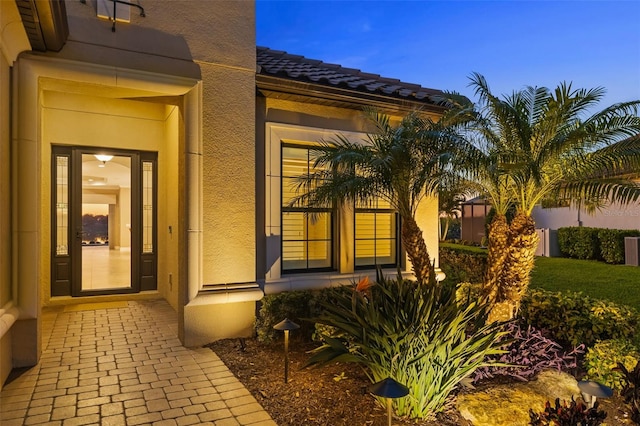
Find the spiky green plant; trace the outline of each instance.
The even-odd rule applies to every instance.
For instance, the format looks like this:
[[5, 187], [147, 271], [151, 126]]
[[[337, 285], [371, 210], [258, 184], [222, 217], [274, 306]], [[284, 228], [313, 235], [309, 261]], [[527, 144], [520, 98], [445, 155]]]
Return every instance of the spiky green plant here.
[[351, 293], [337, 292], [332, 304], [324, 304], [325, 314], [314, 320], [319, 323], [331, 326], [336, 330], [335, 334], [322, 336], [324, 344], [316, 350], [306, 365], [325, 364], [337, 361], [361, 363], [372, 383], [391, 377], [409, 388], [410, 393], [407, 397], [395, 400], [393, 404], [398, 415], [414, 418], [427, 418], [444, 409], [452, 393], [463, 379], [470, 376], [477, 368], [484, 365], [485, 355], [499, 353], [496, 341], [503, 333], [493, 324], [485, 325], [487, 312], [484, 306], [473, 303], [460, 305], [456, 299], [455, 288], [438, 284], [427, 286], [399, 277], [395, 279], [386, 279], [379, 275], [377, 282], [372, 287], [355, 289]]

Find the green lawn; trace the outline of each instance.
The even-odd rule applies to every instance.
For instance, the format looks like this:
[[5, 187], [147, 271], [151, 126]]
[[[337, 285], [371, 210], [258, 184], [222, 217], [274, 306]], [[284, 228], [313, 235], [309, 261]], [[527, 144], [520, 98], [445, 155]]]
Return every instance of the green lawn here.
[[562, 291], [567, 290], [576, 291], [595, 298], [604, 299], [634, 307], [635, 309], [640, 310], [640, 267], [620, 265], [611, 265], [601, 262], [561, 258], [555, 258], [537, 257], [532, 277], [531, 287], [554, 291]]

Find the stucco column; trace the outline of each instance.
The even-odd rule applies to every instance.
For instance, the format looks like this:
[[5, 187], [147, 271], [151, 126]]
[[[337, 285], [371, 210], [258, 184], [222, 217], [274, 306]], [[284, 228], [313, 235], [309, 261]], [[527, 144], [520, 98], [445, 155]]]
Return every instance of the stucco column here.
[[39, 93], [38, 81], [31, 67], [24, 65], [24, 61], [14, 64], [14, 72], [17, 77], [14, 81], [13, 113], [12, 158], [13, 169], [12, 174], [13, 257], [12, 278], [20, 315], [12, 331], [22, 338], [13, 340], [13, 357], [14, 367], [36, 365], [40, 355], [39, 316], [40, 304], [39, 283], [42, 276], [40, 252], [40, 237], [39, 216], [41, 212], [41, 192], [40, 188], [41, 176], [39, 139], [39, 109], [38, 105]]
[[203, 218], [202, 201], [203, 197], [202, 188], [202, 144], [202, 85], [200, 81], [194, 88], [185, 95], [185, 110], [184, 117], [185, 139], [185, 170], [187, 222], [187, 298], [186, 303], [194, 299], [201, 288], [203, 282], [202, 277], [202, 238], [203, 232], [202, 228]]

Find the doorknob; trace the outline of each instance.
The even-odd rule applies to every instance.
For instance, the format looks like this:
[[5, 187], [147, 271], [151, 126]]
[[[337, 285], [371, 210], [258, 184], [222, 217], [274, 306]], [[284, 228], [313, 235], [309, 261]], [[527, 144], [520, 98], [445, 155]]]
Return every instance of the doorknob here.
[[81, 240], [84, 235], [86, 233], [81, 230], [77, 230], [79, 231], [76, 231], [76, 238]]

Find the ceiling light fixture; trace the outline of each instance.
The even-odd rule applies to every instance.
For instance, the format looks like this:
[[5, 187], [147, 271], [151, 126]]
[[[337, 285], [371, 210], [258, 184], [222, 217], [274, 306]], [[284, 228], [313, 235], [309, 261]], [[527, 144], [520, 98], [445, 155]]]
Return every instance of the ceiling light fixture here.
[[95, 155], [94, 155], [96, 159], [102, 162], [102, 164], [99, 164], [98, 167], [100, 168], [104, 168], [106, 164], [106, 162], [110, 161], [113, 157], [113, 155], [107, 155], [97, 154]]
[[98, 155], [94, 155], [96, 159], [103, 162], [103, 163], [106, 162], [110, 161], [113, 157], [113, 155], [108, 155], [96, 154]]

